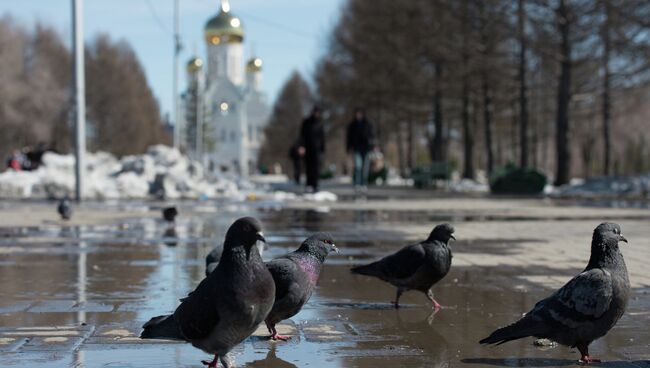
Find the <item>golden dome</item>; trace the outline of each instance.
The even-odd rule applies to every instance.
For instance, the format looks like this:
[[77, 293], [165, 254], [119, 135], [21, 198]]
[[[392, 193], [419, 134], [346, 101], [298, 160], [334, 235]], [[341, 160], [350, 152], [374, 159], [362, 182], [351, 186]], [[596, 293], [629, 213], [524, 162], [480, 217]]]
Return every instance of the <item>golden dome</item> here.
[[204, 30], [205, 38], [208, 44], [216, 45], [224, 42], [231, 43], [243, 42], [244, 32], [243, 27], [240, 19], [230, 13], [230, 7], [228, 1], [222, 1], [220, 12], [206, 23]]
[[249, 72], [260, 72], [262, 69], [263, 62], [261, 58], [257, 57], [254, 57], [249, 60], [246, 65], [246, 71]]
[[202, 69], [203, 65], [203, 61], [201, 58], [194, 56], [196, 57], [189, 58], [191, 59], [187, 62], [186, 67], [187, 72], [193, 74], [197, 72]]

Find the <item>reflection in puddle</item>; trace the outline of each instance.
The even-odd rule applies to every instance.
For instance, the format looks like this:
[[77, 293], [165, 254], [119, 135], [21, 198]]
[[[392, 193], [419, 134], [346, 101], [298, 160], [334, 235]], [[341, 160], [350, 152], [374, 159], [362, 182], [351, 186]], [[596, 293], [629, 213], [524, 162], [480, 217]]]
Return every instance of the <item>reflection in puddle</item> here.
[[[194, 288], [204, 275], [204, 259], [213, 246], [222, 241], [224, 232], [233, 220], [244, 214], [239, 206], [232, 211], [212, 210], [209, 204], [203, 204], [200, 212], [183, 209], [173, 228], [160, 219], [145, 218], [122, 221], [113, 225], [57, 226], [0, 229], [0, 360], [4, 366], [60, 367], [69, 366], [141, 367], [146, 366], [192, 367], [207, 355], [187, 344], [160, 342], [143, 342], [136, 338], [142, 324], [149, 316], [171, 312], [178, 304], [178, 300]], [[513, 291], [517, 280], [511, 269], [500, 267], [453, 267], [449, 275], [433, 288], [436, 296], [447, 307], [434, 315], [426, 300], [417, 293], [404, 294], [402, 308], [395, 310], [390, 303], [395, 290], [380, 281], [351, 275], [350, 265], [366, 258], [377, 258], [405, 244], [404, 234], [396, 231], [357, 231], [356, 226], [381, 223], [395, 224], [474, 220], [466, 217], [446, 217], [424, 212], [376, 211], [337, 211], [265, 210], [255, 213], [264, 223], [270, 246], [263, 256], [268, 260], [292, 250], [309, 234], [316, 231], [332, 231], [342, 252], [327, 260], [318, 286], [311, 300], [291, 322], [297, 336], [289, 342], [274, 343], [262, 338], [251, 338], [232, 352], [239, 366], [260, 367], [358, 367], [399, 366], [417, 367], [480, 366], [555, 366], [572, 365], [575, 352], [563, 347], [543, 351], [532, 344], [532, 340], [523, 340], [492, 348], [478, 346], [478, 339], [517, 316], [546, 294], [546, 289], [532, 285], [524, 291]], [[650, 339], [647, 297], [640, 293], [632, 299], [629, 311], [607, 337], [593, 344], [594, 354], [612, 361], [636, 359], [636, 366], [649, 366], [642, 361]], [[457, 241], [454, 252], [490, 253], [506, 256], [518, 250], [517, 243], [539, 241], [535, 239]], [[481, 221], [507, 221], [501, 217]], [[553, 270], [538, 270], [540, 274], [551, 274]]]

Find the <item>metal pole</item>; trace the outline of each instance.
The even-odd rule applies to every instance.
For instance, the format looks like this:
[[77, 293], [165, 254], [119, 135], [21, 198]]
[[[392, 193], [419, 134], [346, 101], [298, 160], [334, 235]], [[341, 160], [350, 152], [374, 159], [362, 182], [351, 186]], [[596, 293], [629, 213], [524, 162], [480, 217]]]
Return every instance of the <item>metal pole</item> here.
[[179, 55], [181, 48], [179, 30], [179, 0], [174, 0], [174, 44], [173, 77], [173, 109], [174, 121], [173, 142], [174, 148], [180, 149], [180, 113], [178, 97], [178, 84], [179, 75], [178, 71], [179, 67]]
[[73, 106], [76, 136], [75, 143], [75, 195], [77, 201], [81, 201], [84, 191], [85, 165], [86, 142], [85, 125], [85, 84], [84, 61], [83, 13], [83, 0], [72, 0], [73, 36], [74, 72], [73, 96], [74, 100]]
[[202, 89], [201, 76], [200, 71], [197, 73], [196, 98], [196, 160], [202, 163], [203, 141], [203, 118]]

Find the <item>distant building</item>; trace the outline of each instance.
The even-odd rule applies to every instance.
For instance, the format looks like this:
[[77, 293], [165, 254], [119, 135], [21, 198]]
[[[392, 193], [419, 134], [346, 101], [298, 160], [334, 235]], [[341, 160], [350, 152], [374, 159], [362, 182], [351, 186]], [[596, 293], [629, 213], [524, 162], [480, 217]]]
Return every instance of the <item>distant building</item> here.
[[230, 12], [230, 5], [228, 1], [222, 0], [220, 11], [205, 24], [204, 32], [208, 53], [206, 66], [199, 56], [191, 57], [186, 66], [188, 77], [188, 86], [182, 97], [183, 108], [185, 112], [185, 123], [184, 146], [190, 156], [203, 162], [209, 170], [235, 172], [245, 176], [257, 169], [258, 152], [263, 138], [264, 128], [268, 121], [270, 113], [266, 96], [261, 90], [262, 59], [255, 56], [244, 63], [244, 29], [240, 19]]

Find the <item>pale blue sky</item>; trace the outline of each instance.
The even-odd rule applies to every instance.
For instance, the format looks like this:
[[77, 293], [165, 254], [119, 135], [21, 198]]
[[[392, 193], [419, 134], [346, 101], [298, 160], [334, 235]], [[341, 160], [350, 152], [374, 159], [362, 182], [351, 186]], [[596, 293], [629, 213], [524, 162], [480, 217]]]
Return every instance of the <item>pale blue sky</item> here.
[[[254, 44], [256, 54], [264, 60], [263, 87], [272, 102], [292, 70], [297, 69], [307, 78], [312, 74], [316, 59], [324, 52], [329, 31], [336, 21], [343, 0], [231, 0], [231, 12], [241, 18], [245, 31], [245, 52], [247, 60]], [[130, 42], [145, 69], [148, 80], [161, 105], [163, 112], [170, 112], [172, 105], [172, 65], [173, 0], [84, 0], [85, 31], [87, 40], [99, 32], [105, 32], [115, 39], [124, 38]], [[30, 29], [37, 20], [55, 26], [66, 40], [70, 39], [71, 0], [0, 0], [0, 16], [9, 15]], [[200, 56], [204, 56], [205, 44], [203, 38], [203, 28], [207, 20], [218, 12], [220, 0], [180, 0], [180, 22], [181, 36], [185, 47], [181, 55], [181, 62], [183, 66], [196, 48]], [[185, 85], [185, 73], [182, 65], [181, 72], [181, 86]]]

